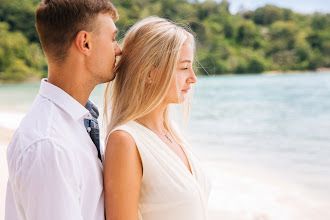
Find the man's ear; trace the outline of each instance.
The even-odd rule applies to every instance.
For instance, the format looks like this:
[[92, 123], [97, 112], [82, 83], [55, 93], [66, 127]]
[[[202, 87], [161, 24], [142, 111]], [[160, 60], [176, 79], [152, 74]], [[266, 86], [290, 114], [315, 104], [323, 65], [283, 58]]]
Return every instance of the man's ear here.
[[91, 42], [91, 34], [85, 31], [80, 31], [76, 36], [74, 42], [78, 50], [78, 51], [87, 56], [90, 56], [91, 52], [92, 43]]
[[147, 82], [146, 83], [150, 85], [154, 81], [156, 72], [156, 67], [153, 66], [151, 69], [147, 78]]

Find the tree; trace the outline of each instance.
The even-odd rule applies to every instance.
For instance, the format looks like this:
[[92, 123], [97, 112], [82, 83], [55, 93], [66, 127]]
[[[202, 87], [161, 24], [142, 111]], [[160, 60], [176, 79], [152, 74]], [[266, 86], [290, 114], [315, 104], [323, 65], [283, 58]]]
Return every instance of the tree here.
[[257, 29], [255, 25], [252, 21], [245, 21], [239, 26], [237, 34], [236, 39], [238, 43], [244, 46], [253, 46], [254, 42], [255, 42], [255, 38], [257, 35]]
[[30, 76], [41, 76], [42, 72], [40, 71], [46, 66], [46, 62], [40, 48], [37, 44], [33, 44], [29, 45], [28, 40], [22, 33], [18, 32], [9, 32], [9, 24], [0, 21], [0, 39], [2, 39], [0, 42], [0, 80], [3, 80], [7, 81], [11, 80], [20, 81]]
[[318, 13], [314, 13], [312, 18], [311, 25], [311, 27], [315, 30], [324, 30], [330, 26], [330, 14], [325, 15], [325, 14]]
[[9, 24], [11, 31], [21, 31], [27, 37], [29, 41], [35, 42], [39, 42], [38, 35], [35, 28], [35, 10], [37, 6], [41, 2], [38, 0], [4, 0], [0, 5], [0, 22], [5, 22]]
[[[330, 66], [330, 34], [329, 30], [330, 22], [330, 14], [315, 13], [311, 14], [304, 14], [294, 13], [289, 9], [281, 8], [271, 5], [266, 5], [253, 11], [242, 11], [235, 15], [231, 14], [229, 10], [230, 3], [226, 0], [221, 1], [213, 0], [200, 1], [176, 0], [111, 0], [118, 10], [120, 19], [115, 23], [119, 31], [117, 39], [120, 43], [127, 30], [139, 20], [152, 15], [163, 17], [178, 23], [188, 24], [196, 35], [197, 58], [200, 74], [210, 74], [260, 72], [268, 70], [311, 69]], [[45, 57], [42, 52], [34, 25], [34, 11], [41, 0], [0, 0], [0, 80], [23, 80], [30, 76], [45, 76], [47, 68]]]
[[282, 19], [282, 17], [280, 9], [278, 7], [271, 5], [266, 5], [266, 6], [259, 8], [254, 12], [254, 16], [253, 17], [254, 21], [256, 24], [267, 25], [271, 24], [276, 21]]

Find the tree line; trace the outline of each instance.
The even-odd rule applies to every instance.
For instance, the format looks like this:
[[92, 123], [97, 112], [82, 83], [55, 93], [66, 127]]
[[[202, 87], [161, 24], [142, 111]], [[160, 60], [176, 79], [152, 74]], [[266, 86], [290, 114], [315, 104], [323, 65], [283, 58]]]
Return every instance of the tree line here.
[[[196, 69], [199, 74], [250, 73], [258, 73], [273, 70], [281, 71], [294, 70], [312, 70], [322, 67], [330, 67], [330, 34], [329, 30], [330, 24], [330, 14], [317, 13], [311, 14], [302, 14], [296, 13], [289, 9], [277, 7], [273, 5], [266, 5], [253, 11], [242, 10], [236, 14], [231, 14], [229, 10], [229, 2], [225, 0], [220, 2], [212, 1], [162, 0], [111, 0], [119, 12], [120, 18], [116, 24], [119, 30], [118, 41], [120, 42], [127, 30], [137, 21], [145, 17], [154, 15], [170, 19], [175, 22], [189, 26], [196, 35], [197, 42]], [[47, 71], [46, 60], [41, 48], [35, 26], [34, 12], [40, 1], [38, 0], [0, 0], [0, 81], [21, 81], [31, 77], [47, 77]]]

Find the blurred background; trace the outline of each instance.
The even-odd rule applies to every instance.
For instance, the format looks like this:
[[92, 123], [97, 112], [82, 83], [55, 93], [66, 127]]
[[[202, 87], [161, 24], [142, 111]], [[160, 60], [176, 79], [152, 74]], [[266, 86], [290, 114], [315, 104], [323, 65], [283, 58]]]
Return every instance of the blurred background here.
[[[209, 202], [209, 219], [244, 220], [330, 220], [330, 54], [330, 2], [323, 0], [306, 1], [262, 0], [201, 1], [173, 0], [112, 0], [121, 17], [116, 24], [119, 30], [117, 40], [121, 42], [126, 30], [140, 19], [152, 15], [164, 17], [176, 22], [189, 25], [196, 34], [197, 42], [197, 50], [195, 66], [198, 77], [191, 114], [191, 118], [186, 131], [187, 138], [205, 166], [212, 182], [213, 188]], [[47, 77], [47, 67], [45, 57], [41, 49], [35, 27], [34, 12], [40, 0], [0, 0], [0, 220], [4, 215], [5, 194], [8, 175], [5, 152], [10, 138], [34, 100], [40, 85], [40, 78]], [[100, 85], [93, 91], [91, 98], [102, 110], [104, 85]]]

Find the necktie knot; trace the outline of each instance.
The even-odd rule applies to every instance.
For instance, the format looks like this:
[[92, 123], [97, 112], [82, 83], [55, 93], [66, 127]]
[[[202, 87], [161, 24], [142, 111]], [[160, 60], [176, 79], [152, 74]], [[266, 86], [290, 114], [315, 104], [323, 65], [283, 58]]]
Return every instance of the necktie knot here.
[[97, 107], [92, 101], [88, 100], [85, 106], [86, 109], [89, 110], [89, 111], [91, 114], [93, 118], [97, 119], [99, 116], [99, 112]]

